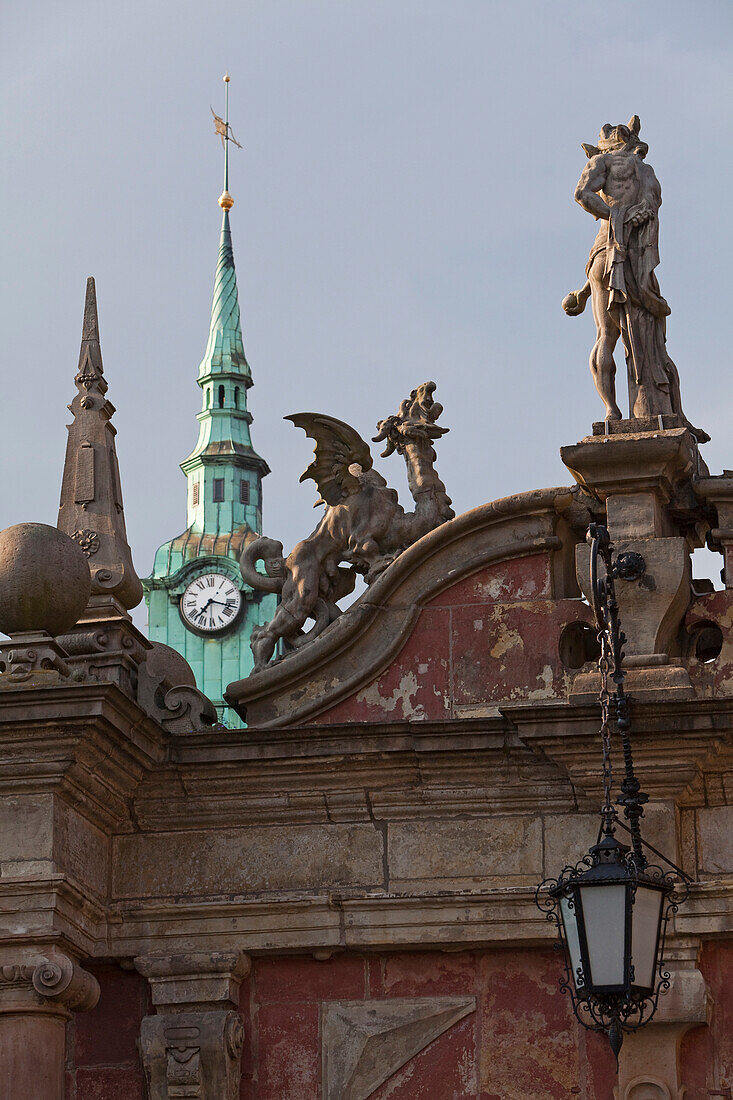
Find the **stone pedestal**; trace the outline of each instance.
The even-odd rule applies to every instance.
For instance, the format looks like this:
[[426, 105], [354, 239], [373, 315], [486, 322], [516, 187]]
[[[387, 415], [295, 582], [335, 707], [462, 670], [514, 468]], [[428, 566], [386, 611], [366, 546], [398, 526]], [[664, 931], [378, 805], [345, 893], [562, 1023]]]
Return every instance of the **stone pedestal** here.
[[199, 1100], [237, 1100], [240, 1088], [244, 1029], [241, 1017], [237, 1011], [239, 987], [250, 968], [249, 958], [237, 951], [143, 956], [135, 959], [135, 967], [149, 980], [156, 1015], [144, 1017], [141, 1026], [140, 1047], [150, 1100], [172, 1100], [184, 1097], [195, 1097]]
[[[657, 430], [638, 431], [646, 422], [626, 421], [594, 426], [594, 435], [561, 450], [561, 457], [580, 485], [606, 506], [607, 524], [616, 554], [633, 551], [643, 556], [647, 567], [640, 579], [633, 581], [616, 580], [620, 616], [627, 638], [626, 650], [627, 688], [639, 699], [661, 692], [685, 699], [694, 695], [688, 674], [681, 661], [679, 635], [691, 592], [691, 550], [702, 545], [707, 528], [704, 512], [692, 490], [692, 479], [704, 468], [695, 439], [685, 427], [666, 426], [669, 416]], [[589, 598], [589, 546], [580, 543], [576, 555], [577, 577], [584, 595]], [[598, 695], [598, 674], [581, 673], [575, 680], [573, 696]], [[599, 434], [596, 429], [610, 428], [613, 434]]]
[[128, 695], [135, 696], [139, 666], [151, 648], [151, 643], [135, 626], [125, 607], [112, 595], [92, 595], [85, 610], [72, 630], [58, 639], [67, 653], [70, 666], [82, 676], [115, 683]]
[[73, 1010], [81, 1011], [93, 1008], [99, 998], [99, 987], [94, 977], [81, 969], [64, 955], [51, 954], [38, 959], [0, 966], [0, 1096], [28, 1100], [64, 1100], [65, 1032], [66, 1023]]

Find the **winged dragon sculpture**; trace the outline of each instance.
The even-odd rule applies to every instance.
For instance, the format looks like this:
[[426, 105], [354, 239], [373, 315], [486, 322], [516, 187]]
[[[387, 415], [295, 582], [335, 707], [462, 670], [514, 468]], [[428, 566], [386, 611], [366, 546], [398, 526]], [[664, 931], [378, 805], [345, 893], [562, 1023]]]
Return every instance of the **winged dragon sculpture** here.
[[[315, 458], [299, 480], [315, 480], [325, 512], [315, 530], [284, 558], [282, 543], [262, 536], [249, 544], [240, 558], [241, 575], [255, 589], [280, 593], [280, 602], [272, 620], [251, 633], [255, 673], [266, 668], [282, 638], [286, 651], [296, 650], [322, 632], [341, 612], [337, 602], [351, 592], [360, 573], [369, 585], [403, 550], [454, 515], [446, 490], [434, 467], [436, 457], [433, 442], [449, 430], [436, 423], [444, 409], [433, 398], [435, 382], [425, 382], [401, 403], [398, 413], [379, 422], [373, 442], [386, 442], [382, 458], [396, 452], [405, 458], [410, 492], [415, 502], [415, 510], [408, 513], [400, 505], [397, 493], [374, 468], [369, 445], [346, 423], [324, 414], [300, 413], [286, 417], [315, 441]], [[303, 629], [309, 618], [315, 622], [307, 633]], [[264, 576], [256, 567], [261, 560], [265, 566]]]

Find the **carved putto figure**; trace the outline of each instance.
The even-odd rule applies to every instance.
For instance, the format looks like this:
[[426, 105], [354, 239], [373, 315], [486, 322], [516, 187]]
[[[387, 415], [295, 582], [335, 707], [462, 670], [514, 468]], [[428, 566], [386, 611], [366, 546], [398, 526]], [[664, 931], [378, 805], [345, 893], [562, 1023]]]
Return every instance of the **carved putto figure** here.
[[[281, 601], [272, 620], [251, 634], [251, 645], [255, 661], [254, 672], [261, 671], [272, 658], [280, 638], [291, 651], [318, 635], [341, 613], [337, 601], [352, 592], [358, 573], [370, 584], [398, 554], [427, 533], [455, 515], [445, 488], [434, 468], [436, 456], [432, 443], [449, 430], [436, 424], [443, 407], [432, 399], [436, 383], [426, 382], [410, 393], [397, 414], [379, 422], [374, 442], [387, 442], [382, 457], [398, 452], [406, 461], [409, 488], [415, 502], [415, 510], [407, 514], [398, 502], [398, 496], [374, 467], [369, 447], [352, 427], [328, 415], [301, 413], [286, 417], [315, 441], [315, 459], [300, 478], [315, 480], [325, 512], [316, 529], [284, 558], [282, 543], [262, 537], [249, 544], [239, 561], [243, 577], [253, 588], [280, 593]], [[316, 624], [305, 634], [302, 627], [310, 617]], [[264, 561], [267, 576], [257, 571], [257, 561]]]
[[658, 240], [658, 211], [661, 204], [661, 187], [651, 166], [645, 163], [649, 145], [639, 139], [640, 119], [635, 114], [626, 125], [603, 125], [596, 145], [581, 145], [588, 159], [573, 196], [579, 204], [601, 222], [586, 268], [587, 281], [581, 289], [567, 295], [562, 304], [566, 313], [573, 316], [581, 314], [590, 296], [598, 335], [589, 360], [595, 385], [605, 405], [607, 420], [623, 419], [616, 399], [614, 349], [621, 336], [627, 363], [630, 417], [641, 419], [676, 413], [702, 443], [710, 439], [704, 431], [692, 427], [682, 411], [678, 370], [666, 351], [666, 317], [671, 313], [654, 273], [659, 263]]

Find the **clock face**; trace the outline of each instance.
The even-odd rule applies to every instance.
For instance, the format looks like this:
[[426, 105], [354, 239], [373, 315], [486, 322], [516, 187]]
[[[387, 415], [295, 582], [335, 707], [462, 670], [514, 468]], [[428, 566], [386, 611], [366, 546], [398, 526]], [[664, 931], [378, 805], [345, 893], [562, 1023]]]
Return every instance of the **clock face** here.
[[224, 631], [232, 625], [236, 619], [242, 603], [242, 595], [235, 583], [228, 577], [220, 573], [211, 572], [199, 576], [187, 586], [181, 598], [180, 605], [181, 614], [186, 624], [198, 632], [212, 634]]

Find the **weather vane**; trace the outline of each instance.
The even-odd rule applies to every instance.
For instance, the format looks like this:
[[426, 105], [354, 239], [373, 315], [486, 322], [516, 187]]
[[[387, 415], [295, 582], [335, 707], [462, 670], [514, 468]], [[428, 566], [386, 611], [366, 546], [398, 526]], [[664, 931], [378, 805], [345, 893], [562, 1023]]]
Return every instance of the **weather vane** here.
[[233, 142], [238, 148], [242, 148], [241, 144], [237, 141], [233, 134], [228, 120], [229, 116], [229, 87], [230, 77], [228, 73], [223, 78], [226, 86], [225, 99], [225, 118], [223, 119], [214, 112], [213, 107], [209, 107], [214, 119], [215, 131], [221, 138], [224, 151], [224, 190], [218, 201], [220, 206], [226, 211], [232, 208], [234, 201], [228, 190], [228, 143]]

